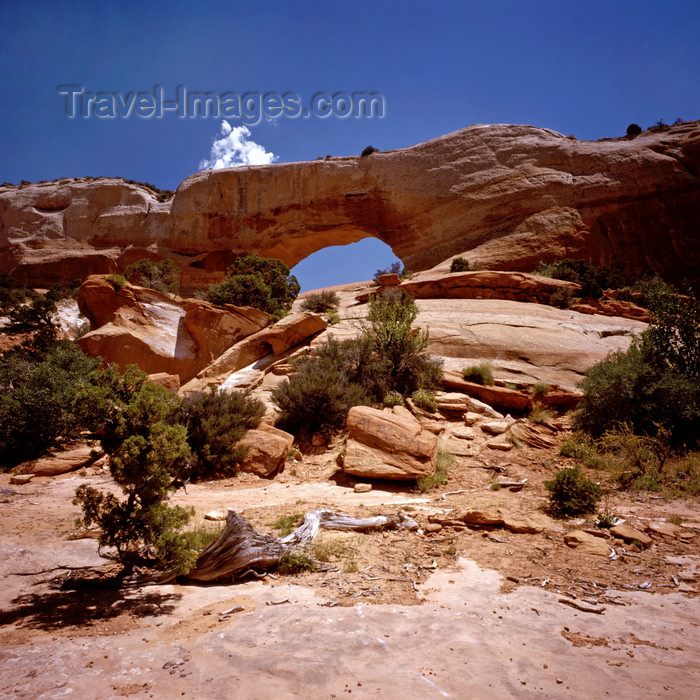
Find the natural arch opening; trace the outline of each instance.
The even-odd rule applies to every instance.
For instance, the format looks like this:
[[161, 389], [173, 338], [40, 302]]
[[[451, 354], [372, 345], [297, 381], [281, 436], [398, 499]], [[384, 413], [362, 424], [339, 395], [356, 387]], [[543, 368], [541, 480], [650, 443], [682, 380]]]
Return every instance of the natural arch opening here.
[[389, 268], [395, 262], [400, 262], [389, 246], [377, 238], [369, 237], [356, 242], [344, 245], [326, 247], [313, 253], [293, 267], [291, 271], [297, 278], [301, 286], [301, 291], [308, 291], [321, 288], [373, 279], [376, 270]]

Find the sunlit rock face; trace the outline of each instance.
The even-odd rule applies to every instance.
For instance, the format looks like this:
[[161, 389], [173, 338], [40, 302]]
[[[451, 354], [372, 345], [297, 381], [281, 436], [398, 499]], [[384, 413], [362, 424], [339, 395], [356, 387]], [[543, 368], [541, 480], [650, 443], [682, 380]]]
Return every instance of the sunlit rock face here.
[[77, 341], [84, 352], [123, 369], [133, 363], [149, 374], [165, 373], [178, 376], [181, 383], [186, 382], [240, 340], [265, 328], [271, 322], [267, 313], [250, 307], [218, 306], [197, 299], [181, 299], [151, 289], [130, 285], [118, 290], [103, 276], [91, 276], [81, 287], [78, 299], [80, 309], [90, 322], [91, 330]]
[[219, 279], [234, 256], [251, 252], [283, 259], [290, 267], [322, 247], [351, 243], [372, 235], [387, 243], [411, 271], [439, 267], [456, 254], [492, 269], [529, 270], [541, 259], [580, 257], [597, 264], [612, 264], [631, 272], [656, 271], [697, 280], [700, 257], [700, 122], [691, 122], [621, 138], [586, 143], [546, 129], [517, 125], [475, 125], [413, 147], [361, 157], [334, 158], [305, 162], [198, 172], [185, 180], [171, 199], [162, 203], [148, 188], [115, 179], [67, 180], [0, 189], [0, 270], [37, 285], [64, 282], [93, 273], [116, 272], [140, 257], [171, 258], [183, 267], [183, 290], [188, 291]]

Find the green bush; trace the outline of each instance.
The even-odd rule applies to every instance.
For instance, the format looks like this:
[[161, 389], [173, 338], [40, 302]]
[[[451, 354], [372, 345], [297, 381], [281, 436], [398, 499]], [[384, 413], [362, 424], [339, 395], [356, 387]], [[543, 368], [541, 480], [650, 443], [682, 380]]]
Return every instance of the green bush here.
[[91, 385], [84, 388], [79, 399], [85, 422], [98, 429], [103, 449], [110, 457], [110, 470], [112, 477], [125, 494], [125, 501], [87, 485], [78, 488], [74, 501], [84, 512], [78, 524], [86, 528], [97, 526], [100, 530], [99, 547], [108, 546], [116, 548], [116, 558], [128, 569], [138, 565], [170, 570], [181, 575], [190, 570], [197, 560], [196, 535], [182, 531], [195, 510], [167, 504], [167, 499], [186, 470], [191, 456], [185, 427], [174, 423], [173, 418], [179, 410], [179, 399], [176, 394], [148, 380], [147, 375], [132, 365], [121, 375], [113, 369], [93, 373]]
[[39, 457], [51, 449], [59, 446], [77, 437], [81, 423], [79, 415], [79, 392], [88, 382], [89, 376], [98, 363], [83, 354], [78, 347], [68, 341], [58, 341], [42, 351], [35, 348], [6, 353], [0, 357], [0, 467], [8, 469], [21, 462]]
[[187, 441], [193, 454], [190, 476], [195, 479], [210, 478], [220, 476], [230, 476], [236, 473], [237, 465], [247, 452], [245, 447], [236, 445], [248, 430], [258, 427], [266, 408], [262, 402], [241, 391], [230, 392], [213, 390], [205, 394], [185, 399], [182, 404], [180, 421], [187, 429]]
[[650, 326], [633, 342], [628, 351], [615, 353], [591, 368], [581, 384], [585, 394], [574, 417], [574, 426], [598, 438], [612, 428], [628, 424], [635, 434], [655, 436], [661, 427], [669, 431], [671, 446], [689, 448], [698, 444], [700, 432], [700, 305], [695, 299], [666, 292], [652, 293], [650, 295]]
[[133, 284], [154, 289], [164, 293], [178, 294], [180, 285], [180, 269], [174, 261], [170, 260], [155, 261], [148, 259], [143, 259], [129, 265], [125, 270], [124, 275], [127, 280]]
[[419, 389], [411, 395], [411, 399], [417, 407], [429, 412], [436, 412], [438, 409], [438, 403], [433, 393], [425, 389]]
[[466, 367], [462, 369], [463, 378], [468, 381], [482, 385], [494, 385], [494, 379], [491, 366], [487, 364], [481, 364]]
[[469, 271], [470, 267], [470, 264], [468, 260], [462, 257], [457, 257], [452, 260], [450, 267], [450, 272], [456, 272]]
[[540, 398], [545, 396], [551, 389], [550, 385], [546, 383], [542, 382], [538, 382], [533, 385], [531, 390], [531, 394], [533, 398]]
[[405, 269], [399, 261], [394, 261], [389, 267], [381, 269], [376, 270], [375, 274], [373, 279], [376, 281], [380, 277], [384, 275], [391, 274], [395, 274], [401, 277], [404, 273]]
[[634, 123], [630, 123], [626, 130], [626, 135], [632, 137], [639, 135], [642, 131], [642, 128], [638, 124]]
[[343, 356], [351, 340], [341, 344], [331, 339], [328, 344], [317, 353], [304, 358], [298, 365], [297, 371], [272, 391], [272, 400], [280, 410], [278, 426], [296, 435], [311, 436], [317, 432], [327, 436], [344, 427], [348, 411], [352, 406], [367, 403], [366, 393], [359, 384], [352, 382], [343, 366]]
[[373, 153], [378, 152], [379, 149], [376, 148], [370, 145], [368, 145], [362, 150], [361, 155], [363, 157], [369, 156]]
[[108, 274], [106, 280], [111, 284], [115, 291], [122, 290], [126, 286], [127, 282], [126, 278], [120, 274]]
[[389, 391], [384, 397], [382, 402], [384, 407], [404, 406], [404, 397], [399, 393], [395, 391]]
[[325, 290], [320, 292], [312, 294], [304, 298], [301, 304], [303, 310], [319, 313], [323, 313], [337, 308], [341, 302], [337, 294], [332, 291]]
[[416, 485], [418, 491], [425, 492], [436, 488], [442, 486], [448, 482], [448, 474], [455, 461], [455, 455], [447, 449], [440, 447], [437, 454], [436, 469], [432, 475], [428, 475], [418, 478]]
[[597, 504], [602, 496], [602, 492], [599, 486], [587, 479], [577, 467], [560, 470], [555, 476], [553, 480], [544, 482], [545, 488], [550, 492], [549, 499], [549, 511], [557, 517], [571, 516], [595, 512]]
[[429, 343], [428, 330], [412, 331], [412, 324], [418, 314], [418, 309], [413, 298], [400, 289], [389, 289], [382, 295], [376, 295], [370, 298], [368, 320], [370, 325], [363, 330], [363, 337], [379, 371], [372, 372], [373, 376], [361, 381], [368, 393], [378, 402], [388, 391], [397, 391], [406, 397], [419, 389], [433, 390], [440, 386], [442, 379], [441, 361], [424, 352]]
[[413, 333], [411, 325], [418, 312], [414, 300], [402, 291], [391, 291], [371, 299], [367, 325], [359, 339], [340, 342], [332, 340], [298, 362], [298, 371], [273, 391], [273, 400], [281, 410], [280, 425], [296, 434], [330, 433], [343, 427], [347, 413], [352, 406], [372, 402], [381, 403], [386, 395], [394, 392], [404, 397], [419, 389], [432, 389], [440, 385], [442, 373], [439, 361], [423, 352], [428, 342], [426, 332]]
[[213, 304], [231, 304], [241, 306], [251, 306], [280, 317], [290, 308], [300, 289], [297, 278], [289, 273], [289, 269], [281, 260], [272, 258], [263, 258], [257, 255], [250, 255], [237, 259], [227, 271], [227, 275], [221, 283], [210, 286], [205, 298]]
[[[600, 298], [603, 294], [603, 290], [609, 288], [616, 288], [624, 285], [625, 280], [621, 273], [606, 266], [596, 267], [582, 260], [565, 259], [549, 263], [540, 263], [539, 267], [535, 270], [535, 274], [562, 280], [574, 282], [582, 286], [577, 296], [588, 298]], [[554, 302], [550, 299], [551, 305], [563, 305], [565, 293], [561, 291], [561, 300], [557, 296]], [[560, 293], [555, 292], [552, 297]]]

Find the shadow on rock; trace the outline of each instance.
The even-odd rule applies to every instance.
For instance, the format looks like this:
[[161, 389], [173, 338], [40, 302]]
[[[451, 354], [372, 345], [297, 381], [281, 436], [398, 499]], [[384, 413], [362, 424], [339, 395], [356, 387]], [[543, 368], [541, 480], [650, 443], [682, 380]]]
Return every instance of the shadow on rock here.
[[174, 603], [183, 596], [176, 594], [164, 594], [154, 590], [145, 591], [140, 588], [123, 588], [121, 575], [107, 578], [91, 575], [75, 576], [69, 575], [61, 580], [54, 579], [51, 583], [52, 590], [20, 595], [11, 602], [16, 606], [8, 610], [0, 610], [0, 627], [15, 624], [34, 629], [52, 630], [86, 626], [127, 615], [132, 618], [169, 614], [175, 609]]

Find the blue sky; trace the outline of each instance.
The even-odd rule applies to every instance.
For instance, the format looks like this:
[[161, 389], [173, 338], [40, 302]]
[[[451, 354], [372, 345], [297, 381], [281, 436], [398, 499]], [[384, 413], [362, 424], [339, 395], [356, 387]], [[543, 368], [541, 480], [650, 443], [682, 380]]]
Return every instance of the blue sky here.
[[[700, 119], [700, 3], [696, 1], [611, 0], [437, 0], [417, 2], [413, 0], [257, 0], [253, 2], [36, 2], [0, 2], [2, 94], [0, 101], [0, 183], [84, 176], [120, 176], [172, 189], [201, 166], [220, 130], [221, 119], [167, 115], [161, 118], [68, 118], [59, 85], [81, 85], [86, 91], [125, 94], [163, 88], [166, 99], [173, 99], [179, 84], [192, 92], [297, 93], [306, 104], [317, 93], [379, 92], [385, 98], [384, 118], [276, 118], [251, 127], [249, 139], [281, 163], [334, 155], [356, 155], [368, 144], [387, 150], [412, 145], [475, 123], [521, 123], [550, 128], [585, 140], [622, 135], [630, 121], [646, 128], [659, 120]], [[387, 247], [370, 239], [344, 249], [326, 249], [305, 260], [295, 269], [305, 289], [363, 279], [395, 260]]]

